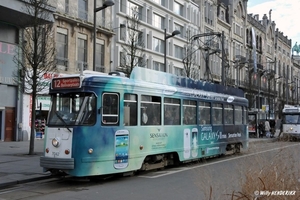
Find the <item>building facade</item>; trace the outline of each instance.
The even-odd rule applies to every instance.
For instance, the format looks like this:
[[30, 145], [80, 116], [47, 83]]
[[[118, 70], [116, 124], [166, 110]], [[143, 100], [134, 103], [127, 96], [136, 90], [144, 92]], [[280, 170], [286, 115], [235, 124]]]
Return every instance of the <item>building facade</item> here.
[[[125, 0], [115, 1], [112, 7], [102, 7], [106, 1], [98, 0], [95, 6], [93, 0], [56, 0], [50, 2], [53, 8], [47, 11], [54, 12], [54, 18], [48, 20], [54, 22], [57, 68], [57, 73], [68, 74], [78, 73], [82, 70], [92, 70], [101, 72], [120, 71], [124, 70], [124, 66], [131, 67], [139, 66], [183, 76], [224, 84], [243, 89], [249, 101], [249, 111], [258, 112], [261, 119], [278, 117], [284, 104], [298, 104], [300, 77], [299, 60], [296, 55], [292, 59], [291, 48], [291, 40], [276, 28], [276, 24], [271, 18], [271, 11], [261, 19], [255, 14], [247, 14], [247, 1], [237, 0], [147, 0], [143, 1], [133, 0]], [[22, 29], [30, 24], [30, 17], [14, 8], [24, 6], [24, 0], [2, 0], [0, 7], [0, 91], [8, 94], [4, 97], [0, 95], [0, 140], [17, 140], [23, 128], [23, 116], [22, 108], [23, 102], [22, 94], [12, 78], [12, 69], [17, 69], [12, 58], [17, 55], [13, 49], [22, 44]], [[48, 105], [45, 94], [38, 97], [45, 105]], [[132, 46], [142, 53], [136, 54], [127, 50]], [[129, 40], [134, 33], [138, 34], [132, 44]], [[136, 63], [132, 66], [127, 63], [128, 59], [133, 59]], [[137, 21], [138, 27], [132, 25], [133, 18]], [[24, 102], [32, 104], [27, 96]], [[94, 14], [96, 18], [96, 25], [94, 26]], [[97, 34], [94, 41], [94, 30]], [[95, 13], [95, 8], [100, 8]], [[96, 47], [94, 52], [94, 43]]]
[[[19, 75], [19, 67], [14, 60], [23, 56], [18, 47], [23, 44], [23, 31], [25, 27], [30, 26], [32, 17], [26, 10], [25, 8], [31, 8], [27, 1], [19, 0], [2, 0], [0, 4], [0, 95], [0, 140], [5, 141], [18, 141], [20, 136], [22, 136], [23, 124], [23, 93], [15, 80]], [[46, 23], [52, 23], [54, 20], [51, 15], [54, 11], [54, 7], [46, 6], [43, 12], [48, 13], [49, 18], [42, 20]]]

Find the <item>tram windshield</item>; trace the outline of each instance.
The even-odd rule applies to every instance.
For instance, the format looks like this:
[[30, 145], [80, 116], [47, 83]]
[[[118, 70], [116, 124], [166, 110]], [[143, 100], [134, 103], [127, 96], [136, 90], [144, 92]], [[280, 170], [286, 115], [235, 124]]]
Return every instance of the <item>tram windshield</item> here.
[[284, 115], [284, 120], [285, 124], [300, 124], [300, 117], [299, 117], [300, 115], [298, 114], [293, 114], [295, 115], [291, 114], [286, 114], [288, 115]]
[[70, 93], [64, 94], [58, 93], [51, 96], [51, 105], [48, 118], [48, 126], [64, 126], [85, 125], [93, 125], [96, 121], [96, 96], [92, 93]]

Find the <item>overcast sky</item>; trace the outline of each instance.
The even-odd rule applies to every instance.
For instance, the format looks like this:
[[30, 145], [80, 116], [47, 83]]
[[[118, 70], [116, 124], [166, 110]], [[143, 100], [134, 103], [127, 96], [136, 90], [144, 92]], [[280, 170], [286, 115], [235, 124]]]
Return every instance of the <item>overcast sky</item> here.
[[295, 43], [300, 44], [300, 7], [300, 0], [248, 0], [248, 11], [247, 9], [248, 14], [259, 14], [259, 19], [262, 20], [263, 15], [266, 14], [269, 19], [269, 12], [272, 8], [271, 16], [271, 20], [276, 22], [276, 26], [284, 35], [288, 37], [288, 39], [292, 39], [292, 48]]

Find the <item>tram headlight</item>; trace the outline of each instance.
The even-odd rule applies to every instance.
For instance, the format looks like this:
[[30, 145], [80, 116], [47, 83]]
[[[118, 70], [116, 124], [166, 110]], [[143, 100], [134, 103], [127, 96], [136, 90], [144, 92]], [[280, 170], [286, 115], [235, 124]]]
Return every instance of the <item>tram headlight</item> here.
[[61, 143], [60, 140], [60, 138], [53, 138], [52, 141], [52, 145], [55, 147], [59, 147]]
[[290, 127], [291, 132], [293, 129], [293, 127]]

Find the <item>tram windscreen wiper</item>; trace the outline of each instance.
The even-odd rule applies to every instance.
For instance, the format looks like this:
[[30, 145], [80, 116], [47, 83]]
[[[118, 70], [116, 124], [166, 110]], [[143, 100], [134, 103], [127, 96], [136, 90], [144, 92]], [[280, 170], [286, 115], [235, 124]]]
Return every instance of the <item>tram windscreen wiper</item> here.
[[61, 115], [60, 117], [60, 115], [57, 110], [55, 113], [58, 118], [65, 124], [65, 128], [68, 128], [66, 129], [70, 131], [68, 132], [73, 132], [66, 126], [68, 125], [64, 119], [63, 119]]

